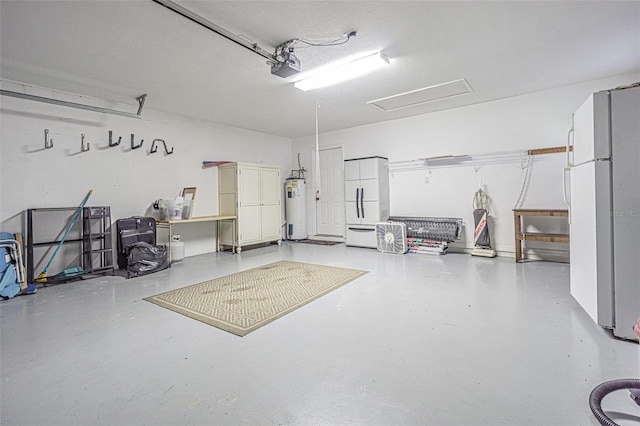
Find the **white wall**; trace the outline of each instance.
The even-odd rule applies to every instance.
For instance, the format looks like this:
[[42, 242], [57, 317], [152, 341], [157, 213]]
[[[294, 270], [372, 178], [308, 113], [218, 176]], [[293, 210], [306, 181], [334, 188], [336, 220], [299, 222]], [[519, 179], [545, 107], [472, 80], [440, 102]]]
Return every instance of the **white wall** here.
[[[112, 220], [137, 215], [159, 215], [149, 208], [155, 199], [175, 197], [183, 187], [196, 186], [198, 190], [193, 216], [214, 215], [218, 213], [217, 187], [217, 168], [202, 169], [202, 160], [226, 160], [268, 164], [280, 166], [283, 179], [291, 169], [291, 143], [288, 139], [144, 109], [141, 120], [40, 103], [3, 96], [0, 114], [1, 133], [0, 154], [1, 173], [0, 196], [0, 230], [7, 232], [25, 232], [25, 210], [33, 208], [78, 206], [90, 188], [94, 191], [87, 205], [111, 207]], [[215, 251], [213, 226], [209, 223], [178, 226], [174, 230], [184, 238], [186, 256]], [[29, 93], [95, 105], [97, 100], [85, 99], [36, 88]], [[165, 140], [169, 148], [174, 147], [174, 153], [165, 156], [162, 144], [156, 153], [150, 154], [151, 143], [156, 138]], [[108, 147], [108, 130], [123, 138], [118, 147]], [[131, 105], [97, 105], [119, 110], [135, 112], [138, 107]], [[49, 130], [55, 146], [44, 150], [44, 128]], [[90, 144], [90, 152], [80, 152], [82, 132]], [[144, 138], [143, 148], [135, 150], [130, 149], [132, 132], [137, 143]]]
[[[640, 73], [607, 78], [445, 111], [320, 134], [319, 147], [342, 146], [345, 159], [376, 155], [388, 157], [391, 162], [447, 155], [489, 154], [498, 152], [564, 146], [571, 123], [571, 113], [593, 92], [640, 80]], [[493, 202], [494, 215], [490, 225], [494, 248], [506, 255], [512, 255], [515, 249], [512, 210], [518, 198], [526, 170], [518, 163], [481, 166], [477, 171], [472, 167], [454, 167], [433, 169], [430, 174], [426, 171], [394, 173], [390, 180], [391, 214], [402, 216], [461, 217], [465, 223], [465, 234], [462, 241], [454, 246], [468, 249], [473, 247], [472, 197], [481, 181]], [[566, 208], [562, 197], [562, 168], [565, 162], [564, 153], [535, 156], [531, 171], [531, 183], [522, 208]], [[303, 165], [309, 169], [313, 168], [311, 153], [315, 146], [315, 135], [293, 140], [292, 163], [300, 152]], [[544, 254], [567, 259], [568, 244], [528, 243], [529, 247], [546, 248], [552, 250]], [[549, 232], [567, 232], [567, 224], [550, 218], [546, 223], [535, 223]], [[308, 219], [309, 234], [314, 230], [311, 207]], [[314, 188], [314, 174], [309, 172], [310, 188]], [[313, 189], [309, 194], [309, 205], [313, 207]], [[322, 107], [319, 111], [320, 128], [322, 121]]]

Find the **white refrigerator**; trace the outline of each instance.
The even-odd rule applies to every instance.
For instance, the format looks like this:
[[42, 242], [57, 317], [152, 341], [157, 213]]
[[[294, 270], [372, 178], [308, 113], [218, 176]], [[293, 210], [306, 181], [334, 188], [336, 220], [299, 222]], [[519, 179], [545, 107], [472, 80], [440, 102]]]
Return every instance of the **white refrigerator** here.
[[573, 139], [573, 159], [567, 168], [570, 176], [570, 199], [568, 203], [570, 211], [570, 292], [573, 297], [596, 323], [612, 331], [615, 337], [638, 341], [638, 337], [632, 330], [640, 314], [640, 87], [635, 87], [603, 91], [592, 94], [574, 114]]

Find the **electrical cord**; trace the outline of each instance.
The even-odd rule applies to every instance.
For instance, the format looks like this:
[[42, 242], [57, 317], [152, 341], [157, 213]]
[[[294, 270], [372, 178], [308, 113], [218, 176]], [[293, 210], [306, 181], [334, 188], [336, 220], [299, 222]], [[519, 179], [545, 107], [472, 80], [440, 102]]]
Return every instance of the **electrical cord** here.
[[352, 37], [356, 35], [356, 31], [352, 31], [343, 36], [332, 40], [321, 42], [314, 42], [310, 40], [306, 39], [294, 39], [294, 44], [298, 43], [302, 43], [307, 45], [307, 47], [313, 47], [332, 46], [341, 45], [347, 43], [350, 39]]
[[514, 206], [514, 209], [519, 209], [524, 201], [527, 193], [530, 182], [531, 171], [533, 163], [533, 156], [528, 154], [528, 157], [525, 175], [519, 196]]
[[[342, 45], [348, 42], [350, 38], [356, 36], [357, 31], [352, 31], [341, 37], [325, 41], [317, 42], [307, 39], [293, 38], [279, 45], [275, 48], [274, 57], [276, 60], [281, 61], [285, 60], [289, 53], [284, 53], [287, 51], [297, 47], [301, 49], [312, 47], [321, 47]], [[295, 46], [299, 44], [304, 44], [307, 46]]]

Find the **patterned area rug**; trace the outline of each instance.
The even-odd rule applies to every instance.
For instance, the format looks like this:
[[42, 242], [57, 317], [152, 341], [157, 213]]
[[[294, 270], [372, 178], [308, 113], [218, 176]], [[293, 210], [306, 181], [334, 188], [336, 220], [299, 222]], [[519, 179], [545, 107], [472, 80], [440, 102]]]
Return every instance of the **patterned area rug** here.
[[281, 261], [146, 298], [145, 300], [237, 335], [243, 336], [367, 273], [364, 271], [287, 261]]

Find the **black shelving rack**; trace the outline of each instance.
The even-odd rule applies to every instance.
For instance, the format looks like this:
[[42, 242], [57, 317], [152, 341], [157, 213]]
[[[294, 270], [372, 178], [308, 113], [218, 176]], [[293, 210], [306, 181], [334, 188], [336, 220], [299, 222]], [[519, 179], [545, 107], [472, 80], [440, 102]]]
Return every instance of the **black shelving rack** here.
[[[82, 273], [67, 277], [58, 278], [54, 275], [48, 276], [45, 283], [59, 283], [83, 278], [89, 275], [112, 275], [114, 270], [111, 228], [110, 207], [106, 206], [84, 207], [82, 211], [81, 220], [77, 220], [64, 242], [53, 266], [49, 272], [55, 275], [56, 269], [64, 269], [78, 266], [82, 268]], [[61, 208], [40, 208], [27, 210], [27, 237], [26, 260], [27, 282], [34, 283], [37, 277], [35, 271], [37, 261], [42, 268], [49, 259], [55, 249], [59, 245], [64, 232], [70, 224], [73, 216], [78, 212], [78, 207], [63, 207]]]
[[87, 207], [83, 208], [83, 268], [87, 273], [94, 274], [113, 274], [114, 269], [113, 258], [110, 207], [106, 206], [100, 206], [98, 207]]

